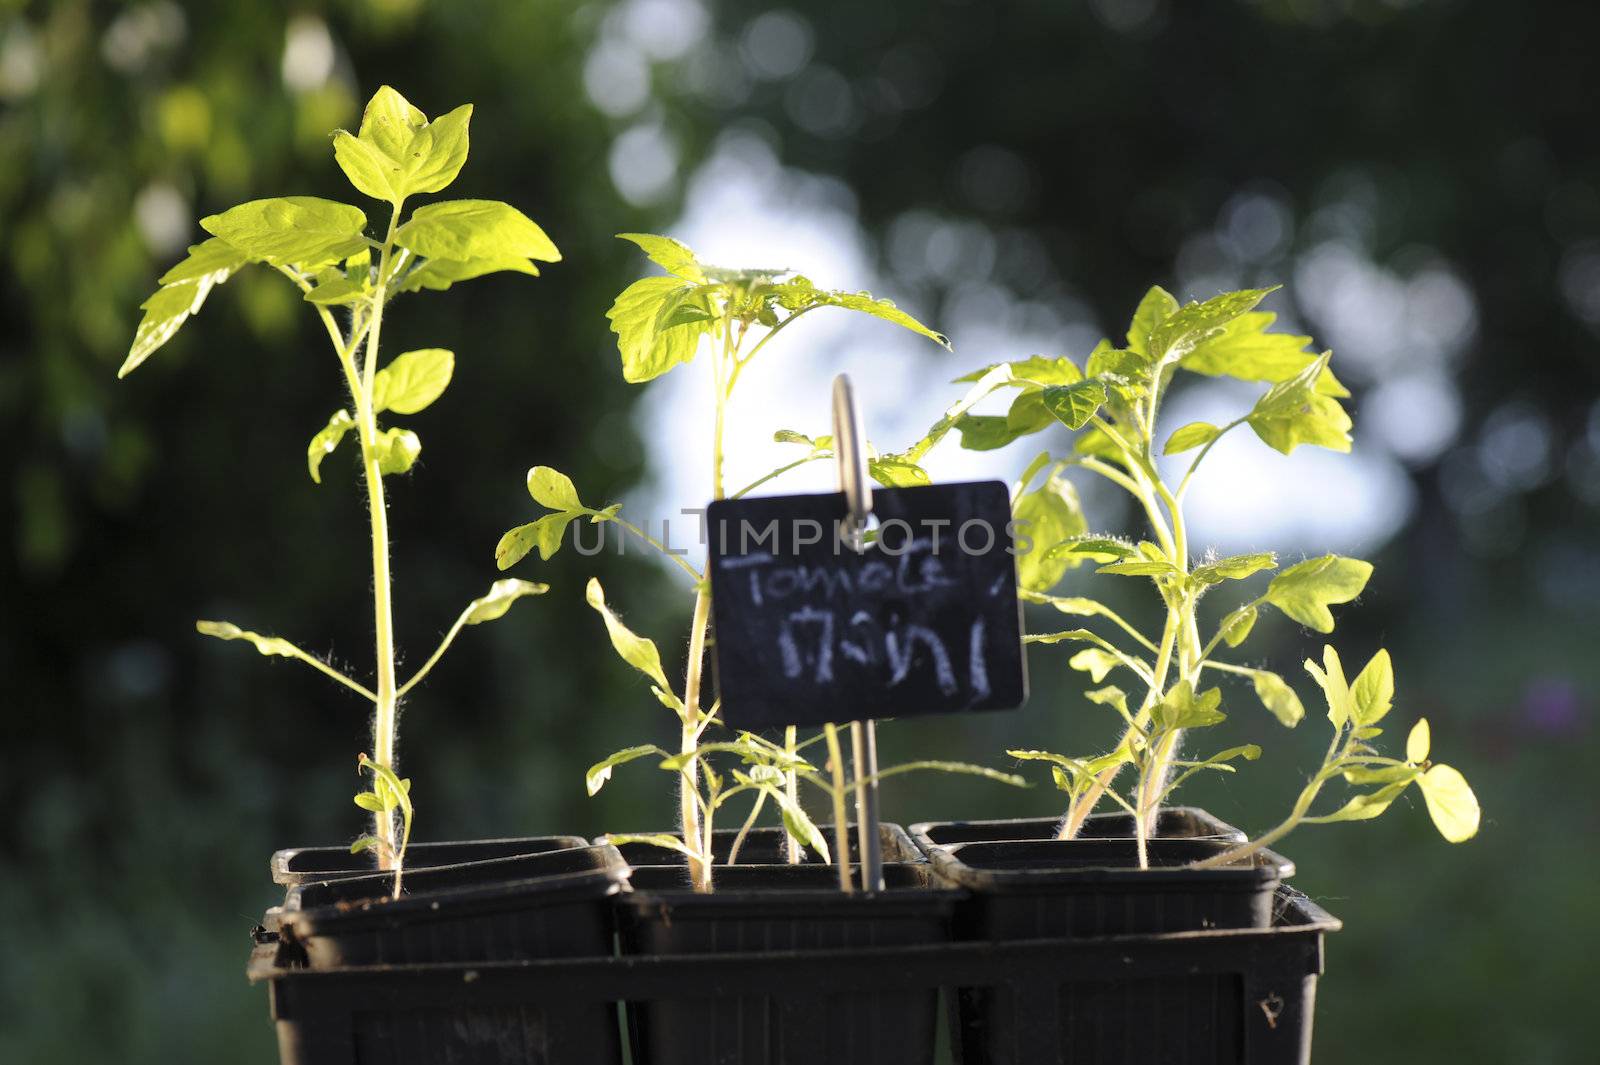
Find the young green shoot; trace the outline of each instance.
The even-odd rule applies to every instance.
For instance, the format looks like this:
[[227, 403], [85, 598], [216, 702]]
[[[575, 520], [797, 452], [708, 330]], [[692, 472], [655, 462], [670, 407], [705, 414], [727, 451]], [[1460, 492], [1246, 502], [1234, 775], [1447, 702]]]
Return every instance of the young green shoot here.
[[[688, 247], [668, 237], [646, 234], [621, 234], [667, 273], [634, 281], [618, 296], [608, 314], [617, 337], [625, 381], [646, 383], [694, 360], [702, 349], [707, 350], [714, 407], [709, 474], [711, 499], [728, 498], [724, 472], [726, 418], [740, 377], [771, 341], [802, 317], [829, 306], [855, 311], [896, 324], [945, 346], [945, 339], [888, 301], [860, 293], [825, 290], [789, 271], [728, 270], [702, 264]], [[708, 801], [700, 782], [699, 750], [706, 730], [716, 723], [716, 707], [704, 697], [704, 667], [710, 612], [708, 576], [622, 517], [619, 504], [594, 509], [583, 504], [571, 479], [548, 467], [535, 467], [528, 475], [528, 492], [551, 513], [506, 532], [496, 548], [496, 563], [505, 570], [535, 549], [547, 560], [559, 549], [568, 524], [577, 519], [612, 523], [667, 557], [688, 575], [695, 590], [682, 688], [675, 691], [664, 675], [654, 642], [632, 633], [608, 607], [598, 582], [590, 582], [587, 600], [602, 615], [618, 655], [648, 678], [655, 696], [679, 719], [679, 847], [685, 852], [695, 889], [708, 892], [712, 887], [711, 818], [720, 804]], [[797, 809], [793, 785], [776, 788]], [[739, 495], [785, 471], [779, 470], [732, 494]]]
[[317, 197], [293, 196], [252, 201], [200, 220], [209, 237], [160, 278], [160, 289], [142, 305], [145, 312], [119, 376], [126, 376], [171, 339], [218, 285], [249, 265], [264, 265], [293, 283], [324, 326], [349, 406], [335, 411], [306, 448], [311, 481], [321, 484], [323, 462], [353, 430], [357, 440], [371, 534], [375, 677], [368, 687], [282, 638], [249, 632], [227, 622], [200, 621], [197, 631], [217, 638], [247, 640], [263, 655], [289, 657], [311, 666], [373, 704], [372, 755], [361, 762], [374, 773], [374, 790], [356, 801], [373, 815], [373, 831], [353, 849], [374, 851], [381, 868], [395, 870], [397, 893], [412, 816], [409, 793], [395, 785], [398, 701], [430, 672], [462, 627], [497, 619], [519, 598], [546, 592], [546, 585], [517, 580], [496, 581], [486, 595], [469, 604], [422, 667], [402, 683], [397, 675], [384, 477], [408, 473], [418, 459], [422, 442], [411, 428], [380, 423], [380, 415], [415, 416], [440, 398], [454, 375], [455, 355], [439, 347], [407, 351], [380, 366], [380, 347], [386, 307], [399, 294], [448, 289], [452, 284], [503, 270], [538, 276], [537, 262], [558, 262], [561, 254], [539, 226], [509, 204], [487, 200], [448, 200], [405, 209], [414, 197], [440, 192], [453, 182], [467, 159], [470, 103], [431, 120], [387, 85], [367, 103], [358, 132], [334, 131], [334, 159], [358, 192], [384, 205], [374, 226], [359, 207]]

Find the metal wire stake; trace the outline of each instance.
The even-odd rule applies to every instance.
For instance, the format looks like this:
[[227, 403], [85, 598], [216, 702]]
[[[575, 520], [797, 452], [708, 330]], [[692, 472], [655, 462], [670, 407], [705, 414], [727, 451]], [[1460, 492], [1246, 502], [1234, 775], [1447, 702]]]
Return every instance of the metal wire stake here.
[[[858, 552], [865, 549], [865, 532], [872, 508], [872, 491], [868, 473], [864, 435], [848, 375], [840, 374], [834, 378], [832, 393], [832, 421], [840, 487], [845, 497], [847, 509], [846, 522], [851, 545]], [[852, 756], [856, 779], [855, 792], [862, 889], [868, 892], [884, 890], [884, 884], [880, 843], [875, 722], [868, 720], [851, 722]]]

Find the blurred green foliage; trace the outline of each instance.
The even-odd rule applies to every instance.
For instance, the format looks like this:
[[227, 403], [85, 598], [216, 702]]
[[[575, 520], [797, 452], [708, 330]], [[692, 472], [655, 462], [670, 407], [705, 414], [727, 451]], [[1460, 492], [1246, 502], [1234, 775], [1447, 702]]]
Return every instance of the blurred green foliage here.
[[[360, 499], [351, 467], [308, 481], [299, 443], [322, 424], [337, 373], [287, 284], [260, 272], [233, 281], [136, 382], [114, 381], [145, 295], [198, 232], [192, 219], [259, 195], [341, 193], [326, 131], [356, 121], [360, 100], [387, 80], [431, 113], [475, 102], [474, 148], [457, 194], [509, 199], [540, 220], [567, 256], [535, 285], [492, 277], [443, 300], [397, 307], [386, 334], [449, 346], [459, 359], [451, 394], [420, 417], [429, 454], [392, 492], [400, 642], [418, 657], [490, 575], [497, 532], [534, 516], [520, 487], [529, 464], [556, 465], [597, 497], [615, 498], [646, 471], [603, 311], [638, 266], [613, 232], [669, 228], [687, 176], [730, 128], [768, 142], [785, 165], [843, 179], [895, 296], [962, 346], [957, 322], [975, 284], [1107, 325], [1150, 284], [1290, 282], [1284, 305], [1339, 356], [1354, 357], [1358, 443], [1370, 399], [1467, 292], [1470, 324], [1436, 366], [1456, 391], [1464, 426], [1451, 448], [1407, 461], [1417, 505], [1360, 602], [1340, 617], [1353, 660], [1390, 646], [1399, 678], [1396, 720], [1429, 716], [1437, 745], [1474, 780], [1487, 816], [1481, 839], [1456, 849], [1439, 844], [1419, 807], [1364, 825], [1306, 829], [1287, 842], [1304, 888], [1344, 919], [1319, 996], [1318, 1061], [1553, 1063], [1585, 1060], [1600, 1031], [1575, 999], [1592, 971], [1595, 802], [1579, 788], [1596, 745], [1600, 466], [1600, 152], [1590, 126], [1600, 12], [1570, 5], [1451, 0], [1106, 1], [1065, 4], [819, 0], [797, 11], [687, 0], [300, 0], [295, 4], [0, 2], [0, 465], [0, 900], [8, 917], [0, 973], [0, 1060], [47, 1064], [107, 1056], [130, 1062], [273, 1061], [264, 995], [241, 979], [249, 926], [272, 897], [264, 860], [274, 847], [353, 837], [351, 753], [364, 743], [363, 707], [306, 671], [200, 641], [192, 619], [215, 615], [278, 631], [361, 671], [369, 624]], [[664, 825], [671, 819], [648, 773], [584, 799], [581, 769], [620, 743], [659, 739], [660, 708], [612, 660], [579, 595], [589, 573], [659, 591], [629, 597], [639, 632], [679, 632], [689, 596], [641, 558], [562, 556], [530, 573], [555, 589], [457, 648], [403, 718], [426, 839]], [[1007, 745], [1087, 750], [1108, 734], [1060, 655], [1034, 653], [1035, 699], [1022, 713], [884, 726], [885, 760], [935, 756], [993, 761]], [[1319, 755], [1313, 730], [1282, 734], [1238, 781], [1197, 783], [1185, 796], [1252, 830], [1272, 824]], [[1054, 796], [953, 780], [886, 790], [886, 814], [901, 821], [1051, 810]], [[646, 126], [674, 146], [664, 180], [618, 171], [618, 144]], [[1262, 630], [1262, 656], [1287, 671], [1314, 641], [1283, 622]], [[1374, 341], [1359, 325], [1396, 322], [1394, 296], [1416, 331]], [[1242, 711], [1219, 742], [1262, 738]]]

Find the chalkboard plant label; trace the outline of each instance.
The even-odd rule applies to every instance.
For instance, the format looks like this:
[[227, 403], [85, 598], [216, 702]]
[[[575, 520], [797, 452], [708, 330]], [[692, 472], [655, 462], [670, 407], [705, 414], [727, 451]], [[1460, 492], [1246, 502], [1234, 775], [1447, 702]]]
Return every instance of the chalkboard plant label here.
[[373, 706], [372, 753], [360, 755], [360, 769], [372, 777], [371, 789], [355, 795], [355, 804], [372, 815], [372, 830], [351, 848], [374, 852], [381, 869], [393, 870], [397, 897], [413, 818], [409, 778], [398, 777], [397, 711], [400, 700], [426, 676], [463, 628], [499, 619], [519, 599], [547, 591], [545, 584], [502, 579], [466, 606], [421, 668], [402, 682], [397, 675], [384, 478], [408, 473], [420, 455], [421, 441], [412, 428], [380, 425], [379, 415], [415, 416], [438, 400], [451, 381], [456, 359], [448, 349], [426, 348], [404, 352], [380, 366], [380, 342], [386, 307], [398, 295], [447, 287], [498, 270], [538, 276], [538, 262], [558, 262], [561, 254], [539, 226], [511, 205], [491, 200], [443, 200], [404, 210], [414, 197], [440, 192], [453, 182], [467, 160], [470, 103], [431, 120], [387, 85], [370, 98], [357, 133], [333, 132], [333, 157], [357, 191], [387, 208], [387, 219], [373, 230], [362, 208], [306, 195], [255, 200], [200, 220], [210, 238], [190, 248], [188, 256], [160, 278], [160, 288], [142, 305], [145, 312], [119, 376], [131, 373], [174, 336], [214, 289], [245, 268], [258, 264], [281, 275], [299, 290], [326, 330], [349, 405], [336, 410], [311, 438], [305, 458], [311, 480], [321, 483], [323, 463], [353, 432], [364, 480], [371, 533], [371, 582], [374, 600], [376, 678], [370, 688], [284, 638], [247, 631], [229, 622], [199, 621], [198, 632], [221, 639], [246, 641], [263, 655], [296, 659], [326, 675]]
[[[506, 532], [495, 549], [496, 563], [504, 570], [535, 550], [546, 560], [556, 554], [572, 522], [608, 523], [661, 554], [687, 575], [695, 588], [683, 684], [669, 682], [655, 642], [632, 631], [613, 609], [598, 581], [590, 581], [586, 600], [601, 617], [616, 654], [646, 678], [655, 697], [678, 719], [679, 745], [663, 766], [679, 780], [678, 833], [631, 837], [684, 853], [695, 889], [708, 892], [712, 886], [712, 834], [715, 815], [730, 797], [754, 794], [782, 806], [786, 824], [800, 843], [821, 839], [797, 801], [795, 735], [788, 734], [780, 763], [740, 739], [709, 746], [706, 732], [721, 725], [719, 704], [708, 696], [705, 668], [712, 600], [709, 576], [622, 515], [620, 504], [596, 507], [585, 504], [570, 477], [540, 465], [528, 471], [527, 491], [549, 513]], [[827, 290], [790, 271], [722, 269], [702, 263], [688, 247], [669, 236], [622, 233], [666, 273], [634, 281], [617, 298], [608, 313], [617, 339], [625, 381], [644, 384], [694, 360], [703, 348], [707, 351], [714, 407], [710, 472], [711, 499], [738, 498], [798, 465], [832, 456], [827, 447], [808, 440], [808, 454], [733, 491], [724, 477], [725, 422], [740, 376], [766, 346], [800, 319], [827, 307], [854, 311], [895, 324], [945, 346], [946, 339], [888, 301], [864, 293]], [[639, 758], [661, 757], [663, 749], [647, 743], [619, 751], [593, 766], [587, 775], [590, 794], [599, 791], [616, 767]], [[739, 763], [737, 772], [719, 773], [705, 760], [708, 753], [727, 755]], [[875, 466], [874, 473], [885, 484], [900, 471]]]
[[[1272, 551], [1218, 558], [1192, 544], [1183, 501], [1218, 440], [1247, 427], [1263, 443], [1287, 456], [1302, 444], [1349, 452], [1352, 422], [1340, 401], [1349, 394], [1329, 367], [1331, 354], [1308, 351], [1309, 338], [1270, 330], [1276, 316], [1257, 307], [1272, 289], [1244, 290], [1184, 305], [1159, 287], [1150, 289], [1135, 312], [1123, 344], [1102, 340], [1083, 362], [1039, 356], [980, 369], [960, 379], [974, 386], [934, 433], [958, 432], [965, 448], [984, 451], [1061, 424], [1075, 433], [1068, 448], [1040, 453], [1017, 484], [1013, 512], [1032, 521], [1036, 543], [1018, 564], [1023, 598], [1082, 621], [1075, 627], [1030, 635], [1030, 642], [1073, 648], [1068, 664], [1098, 685], [1086, 697], [1115, 716], [1121, 734], [1106, 750], [1079, 757], [1029, 750], [1010, 751], [1017, 758], [1044, 762], [1068, 801], [1061, 837], [1073, 837], [1096, 805], [1108, 797], [1133, 815], [1142, 866], [1150, 827], [1175, 788], [1200, 773], [1230, 773], [1262, 753], [1255, 742], [1187, 755], [1184, 744], [1222, 721], [1242, 696], [1291, 729], [1306, 715], [1299, 694], [1279, 672], [1223, 657], [1242, 646], [1269, 607], [1319, 634], [1335, 630], [1332, 609], [1360, 596], [1373, 570], [1369, 562], [1328, 553], [1283, 567]], [[1333, 645], [1304, 665], [1320, 690], [1332, 732], [1326, 753], [1283, 821], [1260, 837], [1198, 863], [1218, 867], [1243, 861], [1303, 824], [1372, 819], [1386, 811], [1407, 788], [1417, 787], [1439, 832], [1452, 843], [1467, 840], [1479, 829], [1478, 803], [1459, 770], [1431, 760], [1430, 725], [1422, 718], [1412, 726], [1401, 757], [1382, 754], [1377, 744], [1396, 694], [1395, 675], [1388, 651], [1378, 650], [1352, 678]], [[1161, 405], [1179, 371], [1265, 385], [1259, 400], [1225, 424], [1160, 425]], [[1059, 581], [1087, 564], [1105, 579], [1149, 581], [1164, 610], [1160, 630], [1144, 632], [1099, 599], [1057, 591]], [[1092, 532], [1065, 474], [1078, 469], [1125, 491], [1148, 524], [1148, 540]], [[1212, 592], [1234, 601], [1206, 633], [1197, 606]], [[970, 408], [997, 391], [1013, 397], [1005, 415], [973, 415]], [[1354, 792], [1342, 805], [1327, 806], [1322, 793], [1337, 783]], [[1237, 593], [1252, 577], [1274, 571], [1263, 589]], [[1159, 457], [1185, 455], [1168, 468]], [[1218, 681], [1242, 682], [1225, 693]]]
[[753, 730], [916, 715], [1014, 708], [1027, 698], [1008, 496], [1003, 482], [878, 489], [872, 498], [878, 533], [858, 551], [849, 541], [843, 493], [779, 496], [713, 502], [707, 513], [718, 695], [727, 724]]

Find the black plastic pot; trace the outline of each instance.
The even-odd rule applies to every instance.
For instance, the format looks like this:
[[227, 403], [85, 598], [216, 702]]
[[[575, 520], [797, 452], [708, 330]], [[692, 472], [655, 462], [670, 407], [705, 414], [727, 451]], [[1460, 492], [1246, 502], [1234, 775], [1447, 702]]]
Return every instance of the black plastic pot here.
[[[954, 927], [957, 940], [985, 942], [1063, 940], [1063, 950], [1073, 950], [1073, 941], [1094, 937], [1143, 937], [1103, 979], [1060, 989], [1061, 1036], [1103, 1048], [1080, 1059], [1064, 1056], [1058, 1046], [1056, 1058], [1019, 1055], [1017, 1048], [1030, 1043], [1029, 1030], [1039, 1022], [1014, 999], [987, 989], [962, 988], [956, 996], [956, 1042], [966, 1065], [1047, 1061], [1237, 1061], [1238, 993], [1235, 982], [1212, 977], [1191, 977], [1149, 968], [1145, 944], [1175, 933], [1271, 928], [1281, 881], [1295, 871], [1291, 862], [1265, 850], [1238, 864], [1211, 869], [1186, 868], [1187, 864], [1225, 852], [1238, 841], [1212, 838], [1158, 838], [1147, 841], [1150, 869], [1138, 870], [1134, 840], [1083, 838], [1068, 841], [967, 843], [933, 849], [930, 862], [939, 880], [970, 892], [957, 911]], [[1169, 1041], [1151, 1035], [1151, 1029], [1182, 1033]], [[1144, 1049], [1119, 1057], [1116, 1047]]]
[[623, 890], [628, 871], [615, 847], [591, 846], [547, 853], [415, 870], [404, 876], [402, 897], [391, 898], [392, 876], [377, 874], [292, 887], [278, 917], [279, 933], [310, 968], [460, 961], [496, 961], [585, 956], [609, 952], [611, 933], [609, 898]]
[[[558, 964], [611, 957], [613, 946], [611, 897], [623, 890], [628, 870], [615, 848], [591, 846], [412, 871], [405, 876], [403, 896], [391, 899], [392, 877], [380, 874], [295, 886], [276, 916], [277, 936], [266, 930], [273, 915], [263, 922], [254, 975], [264, 954], [271, 952], [272, 1013], [277, 1024], [281, 1065], [502, 1065], [507, 1062], [552, 1065], [568, 1062], [619, 1063], [621, 1048], [617, 1009], [606, 1001], [560, 1008], [538, 997], [512, 997], [511, 1001], [435, 998], [418, 1004], [410, 995], [416, 976], [446, 966], [540, 961]], [[451, 970], [456, 982], [471, 984], [473, 969]]]
[[[1062, 817], [917, 823], [910, 827], [910, 835], [919, 847], [929, 852], [933, 847], [977, 842], [1043, 841], [1056, 839]], [[1213, 838], [1244, 841], [1248, 838], [1243, 831], [1196, 807], [1163, 807], [1157, 818], [1155, 837]], [[1132, 816], [1124, 812], [1106, 812], [1086, 817], [1077, 838], [1132, 838], [1136, 834]]]
[[[842, 894], [834, 868], [820, 865], [729, 866], [718, 870], [716, 892], [701, 895], [684, 889], [680, 869], [643, 867], [633, 872], [633, 892], [617, 898], [619, 943], [624, 956], [667, 959], [687, 956], [761, 954], [748, 960], [745, 977], [817, 951], [831, 952], [946, 943], [957, 892], [930, 889], [928, 866], [912, 863], [885, 865], [885, 892]], [[749, 983], [733, 973], [726, 994], [710, 999], [697, 995], [631, 1002], [629, 1020], [635, 1063], [651, 1065], [931, 1065], [938, 1010], [938, 986], [841, 991], [824, 974], [796, 975], [775, 988], [742, 990]]]
[[[752, 828], [738, 852], [738, 865], [787, 865], [784, 830], [774, 827]], [[891, 823], [880, 823], [880, 852], [884, 863], [923, 862], [924, 854], [901, 825]], [[687, 859], [679, 852], [638, 842], [616, 844], [625, 861], [633, 867], [684, 866]], [[725, 867], [738, 833], [737, 829], [714, 829], [712, 846], [715, 868]], [[849, 825], [850, 862], [859, 862], [860, 850], [855, 825]], [[801, 865], [826, 865], [819, 856], [808, 848], [801, 848]], [[821, 825], [820, 829], [831, 850], [835, 843], [832, 825]], [[595, 838], [597, 844], [609, 843], [609, 836]], [[682, 833], [670, 833], [680, 839]]]
[[[547, 853], [551, 851], [589, 846], [588, 841], [578, 836], [538, 836], [516, 838], [410, 844], [406, 854], [407, 868], [413, 870], [492, 859]], [[269, 862], [274, 883], [289, 887], [303, 883], [320, 882], [372, 874], [376, 871], [370, 854], [351, 854], [348, 847], [327, 846], [285, 849], [275, 852]]]
[[[971, 1026], [964, 1034], [965, 1065], [1168, 1065], [1309, 1065], [1315, 983], [1322, 970], [1324, 936], [1340, 928], [1337, 920], [1294, 890], [1283, 888], [1271, 928], [1156, 935], [734, 953], [639, 956], [305, 970], [286, 963], [277, 944], [260, 945], [251, 957], [250, 979], [268, 984], [288, 1065], [503, 1065], [608, 1065], [616, 1056], [563, 1022], [615, 1001], [681, 1006], [696, 1000], [712, 1006], [739, 995], [789, 1003], [800, 988], [841, 998], [934, 993], [946, 986], [986, 989], [1011, 1012], [1004, 1028]], [[805, 1011], [773, 1012], [815, 1024], [813, 1043], [829, 1041], [828, 1020]], [[749, 1062], [778, 1060], [760, 1050]]]

